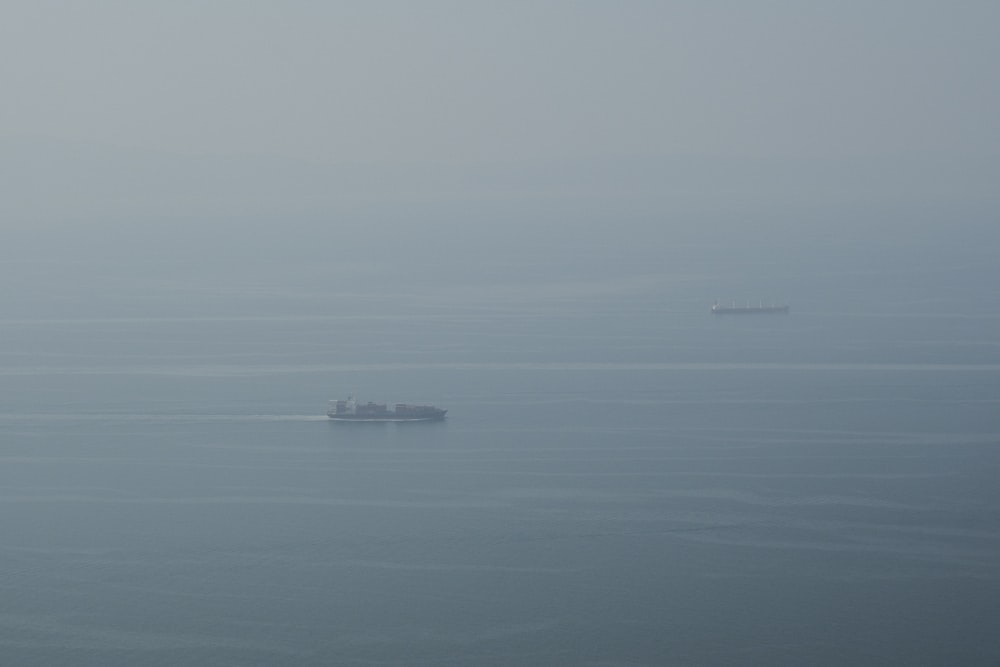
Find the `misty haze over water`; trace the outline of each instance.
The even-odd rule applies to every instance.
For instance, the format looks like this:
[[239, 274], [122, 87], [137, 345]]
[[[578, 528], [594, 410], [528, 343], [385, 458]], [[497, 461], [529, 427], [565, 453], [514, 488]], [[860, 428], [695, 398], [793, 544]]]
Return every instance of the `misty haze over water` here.
[[[15, 7], [0, 53], [21, 67], [0, 71], [14, 103], [0, 112], [0, 555], [0, 659], [6, 664], [440, 665], [993, 664], [1000, 660], [1000, 491], [1000, 307], [996, 47], [988, 36], [997, 11], [969, 4], [957, 14], [929, 4], [879, 4], [861, 21], [852, 8], [776, 11], [555, 2], [510, 11], [435, 3], [380, 12], [342, 7], [173, 8], [156, 11], [112, 3], [92, 12]], [[429, 424], [337, 424], [325, 418], [326, 402], [353, 392], [363, 401], [429, 403], [448, 409], [447, 421]], [[789, 315], [715, 316], [714, 301], [790, 304]]]

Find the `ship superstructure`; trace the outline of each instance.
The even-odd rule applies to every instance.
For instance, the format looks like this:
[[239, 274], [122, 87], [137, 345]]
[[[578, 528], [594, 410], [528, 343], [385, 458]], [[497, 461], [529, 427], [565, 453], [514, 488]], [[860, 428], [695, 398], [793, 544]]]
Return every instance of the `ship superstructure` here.
[[446, 410], [427, 405], [417, 405], [402, 403], [395, 404], [394, 409], [389, 409], [388, 405], [371, 402], [363, 403], [358, 402], [352, 394], [347, 399], [335, 400], [330, 401], [327, 416], [336, 421], [391, 422], [437, 421], [445, 418]]

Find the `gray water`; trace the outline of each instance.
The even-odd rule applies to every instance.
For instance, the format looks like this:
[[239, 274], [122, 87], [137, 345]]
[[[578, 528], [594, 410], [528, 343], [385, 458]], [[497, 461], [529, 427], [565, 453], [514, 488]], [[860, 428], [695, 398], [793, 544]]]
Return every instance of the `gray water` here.
[[[935, 244], [909, 263], [887, 263], [859, 248], [847, 270], [820, 250], [763, 268], [754, 256], [715, 264], [710, 246], [602, 270], [520, 256], [515, 273], [484, 263], [478, 270], [414, 265], [377, 277], [317, 260], [245, 268], [148, 264], [141, 275], [128, 264], [6, 262], [5, 283], [22, 276], [31, 294], [8, 288], [0, 354], [0, 660], [10, 665], [411, 665], [998, 664], [1000, 656], [1000, 321], [990, 247], [943, 253]], [[354, 391], [362, 399], [434, 403], [449, 410], [445, 423], [339, 425], [323, 417], [326, 401]], [[779, 299], [793, 305], [788, 316], [718, 317], [708, 313], [714, 298]]]

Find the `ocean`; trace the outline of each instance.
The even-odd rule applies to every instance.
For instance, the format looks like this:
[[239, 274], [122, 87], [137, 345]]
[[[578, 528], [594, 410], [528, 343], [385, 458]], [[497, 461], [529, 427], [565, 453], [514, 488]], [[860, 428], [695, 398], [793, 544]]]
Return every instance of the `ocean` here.
[[[520, 257], [515, 273], [496, 265], [427, 270], [415, 264], [376, 276], [316, 261], [257, 265], [239, 275], [221, 267], [79, 263], [5, 262], [4, 280], [26, 275], [30, 298], [9, 287], [0, 328], [0, 662], [11, 665], [845, 665], [994, 665], [1000, 663], [1000, 317], [997, 273], [988, 247], [952, 254], [935, 247], [903, 263], [858, 250], [848, 268], [817, 244], [812, 255], [762, 267], [754, 257], [712, 265], [708, 246], [597, 271], [583, 261], [554, 268], [545, 257]], [[325, 419], [326, 402], [353, 392], [364, 401], [430, 403], [449, 409], [444, 423], [344, 424]], [[712, 316], [708, 309], [716, 298], [788, 301], [790, 315]]]

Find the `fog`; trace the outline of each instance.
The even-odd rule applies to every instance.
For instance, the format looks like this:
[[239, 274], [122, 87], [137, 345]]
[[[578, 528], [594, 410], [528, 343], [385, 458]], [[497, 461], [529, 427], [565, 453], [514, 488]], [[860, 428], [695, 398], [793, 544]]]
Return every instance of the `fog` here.
[[997, 89], [992, 67], [997, 55], [991, 28], [998, 10], [989, 3], [965, 3], [954, 9], [927, 2], [883, 2], [875, 6], [807, 7], [778, 2], [756, 7], [638, 2], [622, 8], [595, 2], [552, 2], [503, 8], [454, 2], [385, 2], [363, 8], [337, 3], [176, 3], [154, 9], [115, 1], [86, 6], [57, 2], [9, 3], [3, 35], [6, 134], [31, 134], [183, 153], [273, 155], [330, 161], [427, 163], [677, 154], [725, 156], [852, 156], [995, 153]]
[[1000, 147], [1000, 89], [993, 71], [998, 56], [990, 28], [999, 16], [992, 3], [963, 3], [958, 9], [913, 2], [824, 8], [775, 3], [755, 7], [635, 2], [625, 8], [590, 2], [555, 2], [499, 8], [461, 3], [382, 3], [365, 8], [335, 3], [176, 3], [155, 9], [118, 1], [91, 4], [8, 3], [0, 44], [0, 81], [6, 96], [0, 115], [0, 211], [5, 259], [74, 259], [100, 262], [137, 256], [197, 262], [336, 257], [346, 238], [353, 263], [408, 263], [418, 251], [443, 263], [509, 254], [512, 275], [525, 251], [549, 257], [555, 264], [598, 251], [589, 266], [654, 259], [688, 243], [713, 244], [718, 253], [750, 243], [791, 247], [831, 236], [894, 242], [917, 234], [974, 241], [995, 226]]
[[[1000, 89], [997, 3], [553, 2], [43, 2], [4, 2], [0, 27], [0, 449], [0, 584], [0, 662], [55, 665], [212, 664], [973, 664], [997, 662], [1000, 388]], [[324, 415], [327, 401], [355, 391], [360, 401], [433, 403], [449, 412], [434, 424], [340, 424]], [[714, 315], [713, 302], [790, 305], [788, 314]]]

